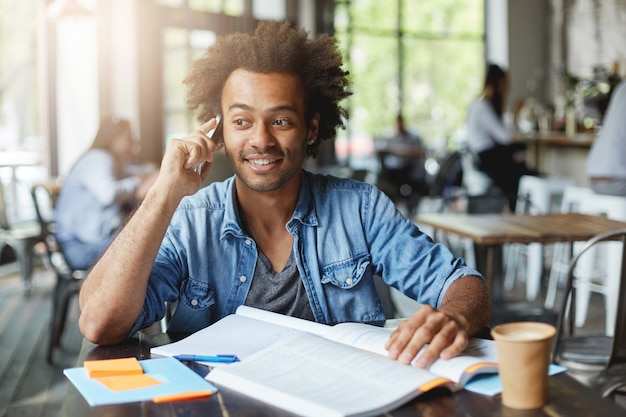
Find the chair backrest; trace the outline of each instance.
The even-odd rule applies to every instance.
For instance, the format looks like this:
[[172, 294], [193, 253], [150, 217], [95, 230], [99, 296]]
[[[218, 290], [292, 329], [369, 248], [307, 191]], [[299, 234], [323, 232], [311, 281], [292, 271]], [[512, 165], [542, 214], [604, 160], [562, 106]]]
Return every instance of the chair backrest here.
[[7, 214], [6, 199], [4, 187], [2, 180], [0, 180], [0, 230], [9, 230], [10, 226], [8, 222]]
[[34, 184], [31, 189], [31, 196], [33, 200], [37, 220], [44, 231], [50, 231], [50, 226], [54, 223], [53, 206], [53, 197], [51, 196], [49, 191], [44, 184]]
[[463, 185], [467, 190], [468, 195], [481, 195], [487, 193], [489, 189], [493, 186], [493, 182], [491, 178], [477, 166], [477, 157], [471, 150], [465, 150], [461, 152], [462, 180]]
[[620, 282], [618, 290], [618, 298], [617, 315], [611, 349], [607, 365], [607, 367], [618, 363], [626, 363], [626, 228], [623, 228], [603, 233], [596, 236], [586, 242], [577, 252], [570, 262], [562, 301], [557, 322], [557, 333], [553, 348], [553, 360], [557, 360], [559, 357], [563, 337], [574, 334], [575, 299], [572, 295], [575, 276], [575, 268], [580, 258], [590, 249], [601, 242], [610, 241], [620, 241], [622, 245], [622, 252], [620, 268]]
[[578, 212], [580, 205], [591, 198], [593, 198], [594, 192], [591, 188], [582, 186], [571, 185], [566, 187], [563, 192], [560, 211], [564, 213], [573, 212]]
[[595, 193], [579, 204], [579, 211], [586, 214], [596, 214], [605, 215], [611, 219], [621, 221], [626, 221], [626, 197], [620, 196], [597, 194]]
[[575, 180], [571, 178], [559, 177], [542, 177], [525, 175], [520, 178], [518, 189], [518, 201], [516, 205], [515, 212], [520, 213], [542, 214], [552, 211], [553, 203], [555, 199], [560, 200], [566, 187], [575, 185]]
[[59, 278], [72, 278], [81, 279], [85, 277], [87, 271], [79, 270], [72, 270], [67, 261], [61, 247], [57, 241], [54, 232], [53, 205], [54, 198], [45, 184], [35, 184], [31, 189], [31, 196], [34, 204], [38, 222], [41, 226], [42, 233], [48, 259], [50, 265]]

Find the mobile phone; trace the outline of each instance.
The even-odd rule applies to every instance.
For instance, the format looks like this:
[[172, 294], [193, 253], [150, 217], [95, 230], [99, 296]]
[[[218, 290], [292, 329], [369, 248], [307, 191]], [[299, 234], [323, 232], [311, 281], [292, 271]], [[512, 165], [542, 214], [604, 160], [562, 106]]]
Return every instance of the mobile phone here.
[[[213, 140], [216, 145], [217, 151], [223, 147], [223, 131], [221, 121], [221, 116], [219, 113], [216, 117], [216, 126], [212, 129], [207, 132], [207, 136]], [[200, 175], [201, 175], [204, 162], [201, 162], [194, 170]]]
[[208, 136], [214, 141], [217, 146], [218, 151], [224, 145], [223, 138], [223, 125], [221, 122], [222, 117], [219, 113], [216, 117], [217, 122], [216, 127], [212, 129], [208, 132]]

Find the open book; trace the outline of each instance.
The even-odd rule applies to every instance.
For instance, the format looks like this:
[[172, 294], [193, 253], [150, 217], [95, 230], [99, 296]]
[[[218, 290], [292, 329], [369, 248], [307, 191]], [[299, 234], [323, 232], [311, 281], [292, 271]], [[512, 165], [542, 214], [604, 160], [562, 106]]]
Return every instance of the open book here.
[[495, 342], [473, 338], [463, 354], [446, 361], [438, 360], [427, 370], [401, 364], [388, 358], [384, 346], [392, 330], [361, 323], [342, 323], [330, 326], [243, 306], [238, 308], [237, 312], [177, 342], [151, 349], [153, 355], [172, 356], [180, 354], [208, 355], [223, 354], [236, 354], [241, 362], [216, 367], [205, 377], [210, 381], [295, 413], [307, 416], [363, 416], [376, 415], [396, 408], [413, 398], [436, 387], [446, 387], [452, 390], [460, 389], [473, 375], [497, 372]]

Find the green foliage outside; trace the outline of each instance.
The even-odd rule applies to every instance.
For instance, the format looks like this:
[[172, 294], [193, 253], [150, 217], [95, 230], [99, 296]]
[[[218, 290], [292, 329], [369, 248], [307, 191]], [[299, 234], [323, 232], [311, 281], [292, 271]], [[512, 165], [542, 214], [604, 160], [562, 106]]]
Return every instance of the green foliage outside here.
[[[433, 147], [454, 147], [453, 136], [463, 124], [469, 104], [481, 93], [484, 70], [484, 0], [359, 0], [345, 1], [337, 0], [335, 19], [335, 34], [344, 53], [347, 67], [351, 74], [354, 94], [348, 104], [351, 115], [347, 135], [374, 138], [389, 137], [394, 131], [396, 116], [401, 110], [408, 128], [421, 134], [427, 144]], [[400, 71], [399, 28], [401, 32], [403, 63]], [[398, 20], [399, 9], [402, 16]]]

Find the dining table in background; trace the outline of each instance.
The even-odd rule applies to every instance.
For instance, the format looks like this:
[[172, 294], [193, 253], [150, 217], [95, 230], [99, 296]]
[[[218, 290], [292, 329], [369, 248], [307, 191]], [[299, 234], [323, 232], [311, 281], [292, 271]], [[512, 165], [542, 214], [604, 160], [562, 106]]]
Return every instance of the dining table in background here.
[[[587, 387], [565, 373], [560, 373], [549, 378], [549, 399], [547, 404], [540, 409], [528, 411], [518, 411], [502, 406], [500, 395], [491, 396], [483, 395], [464, 390], [453, 393], [444, 390], [429, 392], [384, 415], [388, 417], [407, 417], [411, 416], [436, 417], [482, 417], [486, 416], [525, 417], [548, 417], [565, 416], [570, 417], [597, 416], [613, 416], [624, 415], [626, 410]], [[65, 416], [98, 417], [112, 416], [121, 417], [143, 417], [206, 416], [241, 417], [293, 417], [296, 415], [228, 389], [218, 386], [218, 392], [211, 397], [193, 400], [159, 403], [148, 401], [139, 403], [121, 404], [90, 407], [74, 385], [69, 388], [60, 413]], [[95, 360], [134, 357], [140, 360], [151, 358], [150, 347], [169, 343], [185, 336], [162, 333], [146, 334], [140, 333], [130, 339], [118, 345], [98, 346], [84, 340], [79, 355], [76, 366], [82, 366], [83, 360]], [[196, 365], [194, 370], [203, 375], [209, 370], [201, 365]], [[337, 395], [341, 395], [342, 388], [338, 382]]]
[[37, 153], [22, 151], [2, 151], [0, 154], [0, 169], [6, 169], [10, 171], [8, 179], [7, 203], [7, 215], [11, 218], [17, 217], [19, 209], [18, 204], [18, 193], [17, 188], [19, 179], [18, 170], [25, 167], [35, 167], [41, 165], [41, 156]]
[[588, 152], [595, 140], [596, 132], [579, 132], [569, 136], [565, 132], [553, 131], [535, 132], [527, 134], [519, 132], [515, 134], [513, 142], [526, 145], [527, 151], [527, 162], [538, 171], [546, 175], [575, 178], [579, 184], [586, 184], [586, 171], [585, 164]]
[[504, 245], [515, 243], [523, 244], [536, 243], [546, 244], [555, 243], [570, 243], [570, 252], [573, 248], [574, 242], [585, 241], [598, 234], [621, 228], [626, 228], [626, 222], [616, 221], [600, 215], [590, 215], [575, 213], [550, 213], [537, 215], [505, 213], [501, 214], [430, 213], [416, 216], [415, 221], [418, 225], [425, 225], [434, 229], [433, 239], [437, 240], [438, 232], [450, 233], [460, 237], [469, 239], [479, 248], [485, 248], [484, 270], [480, 270], [484, 275], [491, 290], [496, 305], [503, 303], [503, 279], [501, 257], [501, 252]]

